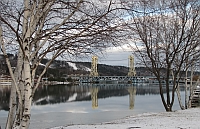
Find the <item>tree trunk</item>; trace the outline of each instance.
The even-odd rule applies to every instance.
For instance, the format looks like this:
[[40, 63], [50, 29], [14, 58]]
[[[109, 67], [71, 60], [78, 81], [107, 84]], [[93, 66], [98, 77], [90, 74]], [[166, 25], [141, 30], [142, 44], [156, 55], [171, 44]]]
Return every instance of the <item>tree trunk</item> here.
[[[17, 108], [20, 100], [19, 99], [17, 104], [17, 94], [15, 85], [13, 81], [12, 82], [11, 89], [10, 102], [10, 106], [9, 104], [10, 109], [9, 110], [8, 117], [6, 125], [6, 129], [11, 129], [11, 127], [13, 127], [14, 122], [16, 118], [16, 116], [15, 118]], [[21, 48], [18, 53], [17, 65], [14, 71], [14, 76], [16, 80], [20, 80], [19, 79], [21, 75], [19, 71], [21, 71], [22, 67], [22, 55]]]
[[187, 103], [187, 104], [190, 109], [191, 105], [191, 101], [193, 92], [193, 75], [194, 63], [192, 63], [191, 70], [191, 76], [190, 81], [190, 85], [189, 89], [190, 87], [189, 92], [190, 90], [189, 94], [190, 93], [188, 102]]
[[21, 129], [28, 129], [30, 122], [31, 111], [32, 95], [31, 96], [32, 90], [31, 75], [29, 71], [30, 71], [30, 67], [29, 64], [27, 64], [29, 65], [25, 64], [25, 78], [26, 76], [25, 81], [25, 90], [24, 88], [25, 92], [24, 90], [25, 99], [23, 113], [22, 120]]
[[179, 81], [180, 75], [179, 77], [179, 73], [175, 78], [173, 73], [172, 71], [172, 76], [174, 81], [173, 84], [176, 88], [176, 84], [177, 86], [177, 87], [175, 91], [176, 91], [177, 96], [180, 108], [183, 110], [186, 108], [184, 107], [182, 101], [181, 100], [180, 87], [178, 82], [177, 84], [175, 79], [176, 77]]
[[188, 70], [186, 70], [186, 74], [185, 77], [186, 75], [185, 80], [185, 107], [187, 110], [188, 103], [187, 105], [188, 101], [188, 92], [187, 79], [187, 74]]
[[178, 83], [177, 86], [178, 84], [176, 91], [178, 99], [179, 105], [182, 110], [186, 109], [185, 108], [182, 103], [181, 98], [180, 91], [180, 87]]
[[13, 125], [14, 118], [15, 116], [17, 103], [16, 100], [16, 89], [14, 84], [13, 83], [12, 81], [11, 87], [12, 85], [11, 90], [10, 98], [9, 107], [10, 107], [9, 110], [7, 121], [6, 125], [6, 129], [11, 129]]
[[25, 48], [24, 47], [25, 52], [23, 53], [25, 53], [23, 61], [24, 63], [24, 68], [22, 72], [24, 73], [24, 102], [22, 115], [22, 119], [20, 127], [20, 129], [27, 129], [29, 128], [31, 112], [32, 95], [32, 84], [31, 80], [32, 82], [31, 74], [30, 61], [30, 57], [29, 44], [28, 40], [25, 40], [24, 46]]
[[167, 104], [165, 100], [164, 94], [161, 82], [159, 80], [159, 82], [160, 96], [163, 104], [166, 111], [168, 112], [172, 111], [172, 105]]
[[23, 29], [22, 34], [24, 37], [23, 41], [21, 45], [21, 49], [23, 50], [23, 66], [20, 72], [22, 73], [21, 79], [22, 81], [20, 86], [23, 97], [23, 105], [19, 105], [20, 120], [19, 126], [18, 124], [17, 128], [22, 129], [27, 129], [29, 128], [31, 112], [32, 94], [32, 86], [31, 71], [30, 64], [31, 66], [30, 51], [30, 39], [32, 31], [31, 30], [31, 26], [34, 25], [29, 23], [30, 17], [30, 10], [29, 1], [25, 0], [27, 1], [24, 1], [24, 7], [25, 9], [23, 23]]

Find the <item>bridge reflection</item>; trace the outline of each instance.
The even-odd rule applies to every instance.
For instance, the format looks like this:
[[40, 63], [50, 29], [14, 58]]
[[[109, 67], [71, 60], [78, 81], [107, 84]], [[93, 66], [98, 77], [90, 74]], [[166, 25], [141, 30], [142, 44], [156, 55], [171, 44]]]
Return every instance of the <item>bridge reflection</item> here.
[[129, 96], [129, 108], [132, 109], [134, 108], [134, 103], [136, 92], [136, 87], [130, 87], [128, 88]]
[[93, 110], [94, 109], [98, 107], [98, 95], [97, 97], [98, 92], [98, 88], [96, 87], [94, 87], [90, 89], [91, 94], [92, 106]]
[[[92, 107], [94, 109], [98, 108], [98, 93], [100, 88], [104, 88], [102, 85], [98, 86], [99, 85], [91, 87], [90, 92], [91, 93]], [[134, 103], [136, 92], [136, 88], [135, 86], [131, 86], [131, 85], [123, 89], [126, 92], [127, 89], [129, 96], [129, 108], [132, 109], [134, 108]], [[115, 88], [119, 88], [123, 85], [112, 85], [116, 87]], [[107, 87], [108, 89], [108, 84]], [[113, 88], [115, 87], [111, 87]], [[100, 95], [99, 97], [101, 97]]]

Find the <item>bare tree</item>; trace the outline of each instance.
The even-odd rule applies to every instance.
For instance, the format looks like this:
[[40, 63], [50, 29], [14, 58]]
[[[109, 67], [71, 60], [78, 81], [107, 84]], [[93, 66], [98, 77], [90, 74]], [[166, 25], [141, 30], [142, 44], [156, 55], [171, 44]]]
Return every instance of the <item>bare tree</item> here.
[[[120, 19], [119, 3], [110, 0], [102, 2], [97, 0], [47, 0], [49, 1], [41, 0], [23, 0], [25, 1], [18, 0], [14, 1], [6, 0], [2, 0], [0, 3], [0, 42], [1, 50], [5, 56], [9, 71], [13, 81], [12, 84], [12, 88], [10, 104], [10, 109], [6, 127], [8, 129], [12, 128], [19, 129], [27, 129], [29, 126], [31, 114], [31, 105], [34, 94], [40, 83], [41, 79], [50, 65], [57, 57], [65, 54], [75, 56], [101, 51], [109, 46], [118, 45], [120, 38], [126, 38], [122, 34], [122, 29]], [[46, 58], [50, 59], [43, 70], [38, 79], [37, 82], [34, 82], [36, 71], [42, 59]], [[18, 56], [17, 65], [14, 71], [12, 69], [7, 54], [10, 52], [17, 52]]]
[[[163, 1], [150, 0], [144, 1], [142, 0], [136, 3], [139, 11], [133, 11], [134, 2], [129, 4], [128, 13], [133, 17], [128, 21], [132, 24], [129, 27], [131, 35], [130, 36], [133, 40], [131, 41], [135, 44], [132, 47], [135, 54], [141, 62], [144, 65], [154, 74], [159, 84], [160, 92], [161, 99], [166, 111], [171, 111], [174, 103], [175, 96], [175, 92], [177, 91], [179, 100], [181, 102], [178, 87], [179, 89], [179, 82], [184, 76], [180, 72], [184, 70], [193, 62], [193, 63], [199, 59], [200, 23], [200, 5], [198, 0], [185, 0]], [[186, 108], [180, 102], [181, 109]]]

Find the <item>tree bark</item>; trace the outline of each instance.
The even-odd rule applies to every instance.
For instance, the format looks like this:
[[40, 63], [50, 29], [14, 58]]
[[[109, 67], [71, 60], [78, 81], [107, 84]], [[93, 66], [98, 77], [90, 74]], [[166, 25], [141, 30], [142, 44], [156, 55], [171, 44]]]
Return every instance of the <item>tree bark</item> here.
[[28, 59], [29, 59], [28, 56], [29, 56], [27, 52], [25, 52], [27, 56], [26, 57], [24, 61], [24, 71], [25, 81], [24, 96], [25, 96], [24, 101], [24, 106], [21, 125], [21, 129], [28, 129], [29, 127], [31, 114], [31, 110], [32, 96], [32, 89], [31, 74], [30, 67]]
[[180, 108], [183, 110], [187, 107], [184, 107], [182, 101], [181, 101], [180, 88], [179, 84], [176, 85], [178, 85], [176, 91], [179, 104]]

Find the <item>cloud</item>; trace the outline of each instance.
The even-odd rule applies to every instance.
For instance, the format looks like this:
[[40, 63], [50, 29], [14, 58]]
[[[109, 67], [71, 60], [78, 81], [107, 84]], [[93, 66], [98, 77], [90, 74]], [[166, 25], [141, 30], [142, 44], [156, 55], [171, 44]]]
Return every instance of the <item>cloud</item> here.
[[129, 62], [128, 57], [131, 55], [133, 55], [131, 49], [128, 45], [122, 45], [124, 46], [115, 47], [111, 47], [106, 49], [106, 51], [105, 51], [103, 56], [99, 56], [98, 59], [98, 63], [100, 64], [104, 64], [118, 66], [128, 66], [128, 60]]

